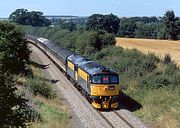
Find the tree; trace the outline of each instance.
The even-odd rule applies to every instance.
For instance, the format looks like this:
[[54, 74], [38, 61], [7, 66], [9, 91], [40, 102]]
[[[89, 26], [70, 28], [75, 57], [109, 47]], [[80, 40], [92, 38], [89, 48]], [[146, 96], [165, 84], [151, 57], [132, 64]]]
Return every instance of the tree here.
[[157, 31], [158, 35], [157, 33], [157, 39], [168, 39], [168, 33], [167, 33], [165, 24], [162, 22], [160, 22], [157, 27]]
[[105, 30], [110, 33], [117, 34], [119, 27], [120, 19], [116, 16], [112, 14], [106, 15], [98, 14], [94, 14], [90, 16], [87, 20], [86, 27], [88, 30], [92, 30], [96, 31], [101, 30]]
[[75, 23], [71, 20], [65, 21], [67, 20], [61, 19], [60, 19], [58, 23], [58, 27], [62, 29], [67, 29], [71, 32], [78, 29], [77, 28], [77, 27]]
[[25, 39], [24, 40], [24, 36], [20, 30], [14, 25], [8, 22], [0, 22], [0, 50], [1, 56], [0, 65], [1, 65], [4, 72], [9, 71], [12, 73], [18, 74], [19, 73], [25, 71], [25, 66], [29, 59], [30, 51], [29, 51], [27, 43]]
[[78, 36], [75, 46], [76, 52], [86, 56], [90, 56], [89, 55], [96, 52], [96, 51], [100, 51], [103, 48], [111, 45], [115, 45], [115, 38], [113, 34], [108, 33], [105, 31], [97, 31], [99, 32], [93, 31], [84, 31], [83, 33]]
[[178, 35], [178, 39], [180, 39], [180, 18], [178, 18], [177, 22], [175, 23], [177, 23]]
[[15, 22], [19, 24], [25, 25], [29, 23], [27, 22], [30, 20], [27, 20], [28, 16], [28, 10], [26, 9], [18, 9], [12, 13], [9, 17], [9, 20]]
[[166, 27], [167, 33], [168, 31], [169, 39], [176, 40], [177, 40], [178, 31], [178, 27], [176, 23], [177, 22], [177, 18], [175, 16], [174, 11], [167, 11], [164, 15], [164, 23]]
[[108, 15], [105, 15], [105, 17], [103, 25], [105, 30], [110, 33], [117, 34], [118, 30], [120, 26], [120, 19], [116, 16], [112, 14]]
[[118, 31], [119, 36], [126, 37], [134, 37], [135, 35], [135, 31], [137, 27], [136, 24], [132, 19], [128, 18], [125, 18], [121, 19], [120, 25], [119, 32]]
[[30, 12], [26, 9], [19, 9], [15, 10], [9, 17], [9, 20], [13, 22], [15, 22], [19, 24], [25, 25], [40, 26], [49, 26], [51, 24], [49, 20], [44, 17], [42, 12], [36, 11], [32, 11]]
[[87, 20], [86, 27], [88, 30], [92, 30], [97, 31], [95, 30], [100, 30], [104, 29], [103, 22], [104, 24], [104, 15], [100, 14], [94, 14], [90, 16], [89, 16]]
[[135, 36], [139, 38], [157, 38], [158, 31], [157, 33], [157, 31], [158, 23], [147, 23], [139, 22], [135, 25], [137, 26], [136, 33], [136, 35]]
[[10, 74], [6, 73], [5, 74], [0, 71], [0, 116], [0, 126], [4, 128], [11, 127], [25, 127], [27, 122], [29, 122], [31, 121], [30, 112], [31, 111], [29, 106], [27, 104], [27, 100], [25, 99], [21, 96], [16, 94], [16, 92], [14, 92], [18, 89], [15, 86], [14, 82], [12, 80], [12, 76], [11, 78]]
[[73, 30], [77, 30], [77, 28], [76, 24], [71, 21], [68, 23], [68, 28], [70, 32], [75, 31]]
[[131, 17], [128, 19], [134, 20], [132, 21], [137, 22], [150, 23], [155, 23], [160, 21], [155, 17], [147, 17], [143, 16], [145, 17]]

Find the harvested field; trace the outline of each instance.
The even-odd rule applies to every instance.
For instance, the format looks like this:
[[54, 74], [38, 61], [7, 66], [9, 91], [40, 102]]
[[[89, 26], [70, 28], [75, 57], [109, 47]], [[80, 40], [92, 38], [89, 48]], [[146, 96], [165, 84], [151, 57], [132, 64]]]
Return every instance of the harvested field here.
[[116, 45], [125, 48], [132, 49], [134, 48], [139, 50], [144, 53], [155, 53], [157, 56], [164, 57], [165, 54], [169, 53], [171, 56], [173, 61], [179, 65], [180, 65], [180, 41], [175, 41], [163, 40], [147, 39], [143, 39], [127, 38], [116, 38], [117, 41]]

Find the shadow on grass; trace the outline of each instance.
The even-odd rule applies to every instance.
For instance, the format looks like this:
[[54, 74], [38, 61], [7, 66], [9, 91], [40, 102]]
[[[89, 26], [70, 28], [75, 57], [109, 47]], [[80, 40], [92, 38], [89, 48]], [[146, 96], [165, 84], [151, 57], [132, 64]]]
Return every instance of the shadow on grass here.
[[119, 103], [119, 109], [125, 109], [131, 112], [137, 111], [138, 110], [142, 108], [143, 106], [138, 102], [127, 95], [125, 94], [126, 93], [120, 92]]
[[52, 80], [49, 81], [54, 84], [58, 82], [59, 80], [52, 79]]
[[53, 84], [57, 84], [55, 83], [59, 82], [59, 80], [53, 79], [42, 78], [44, 79], [44, 80]]
[[33, 66], [41, 69], [45, 69], [49, 68], [49, 65], [51, 64], [43, 65], [36, 62], [30, 61], [29, 64], [33, 65]]

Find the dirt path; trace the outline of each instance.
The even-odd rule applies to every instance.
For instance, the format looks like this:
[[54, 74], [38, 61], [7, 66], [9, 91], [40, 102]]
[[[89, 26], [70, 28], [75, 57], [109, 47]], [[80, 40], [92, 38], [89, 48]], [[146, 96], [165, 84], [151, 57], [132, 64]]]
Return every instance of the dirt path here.
[[173, 61], [179, 65], [180, 65], [180, 41], [176, 41], [162, 40], [146, 39], [142, 39], [126, 38], [116, 38], [117, 42], [116, 45], [125, 48], [131, 49], [135, 48], [147, 54], [149, 52], [154, 53], [159, 56], [161, 57], [165, 57], [163, 56], [168, 53], [171, 55]]

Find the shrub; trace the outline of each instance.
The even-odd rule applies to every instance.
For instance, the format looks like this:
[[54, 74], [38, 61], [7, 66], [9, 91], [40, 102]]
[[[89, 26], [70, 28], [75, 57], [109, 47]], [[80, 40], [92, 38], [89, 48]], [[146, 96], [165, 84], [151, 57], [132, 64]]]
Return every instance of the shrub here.
[[166, 65], [166, 66], [164, 70], [164, 73], [169, 75], [169, 76], [174, 74], [176, 70], [177, 72], [178, 68], [175, 64], [171, 63], [167, 64]]
[[155, 77], [155, 82], [157, 85], [157, 87], [166, 86], [171, 84], [171, 81], [169, 77], [165, 75], [160, 75]]
[[55, 92], [54, 94], [53, 87], [44, 79], [39, 79], [35, 77], [32, 79], [28, 79], [25, 86], [32, 92], [33, 92], [34, 95], [39, 95], [43, 96], [47, 98], [54, 98], [55, 96]]
[[[88, 56], [97, 51], [99, 51], [103, 48], [108, 46], [115, 45], [116, 42], [115, 39], [114, 35], [101, 30], [102, 31], [92, 31], [82, 30], [78, 30], [71, 32], [69, 30], [65, 29], [53, 28], [41, 27], [37, 27], [35, 28], [27, 26], [27, 28], [26, 33], [31, 34], [38, 36], [41, 36], [55, 42], [61, 46], [62, 47], [70, 49], [77, 52], [78, 53], [83, 55]], [[26, 29], [26, 26], [22, 26], [23, 29]]]
[[163, 61], [164, 64], [168, 64], [171, 63], [171, 58], [170, 54], [166, 54]]
[[156, 67], [157, 64], [159, 60], [155, 55], [151, 54], [148, 55], [143, 58], [142, 57], [142, 61], [141, 66], [142, 66], [144, 71], [148, 72], [152, 72]]
[[180, 69], [179, 68], [175, 71], [174, 72], [171, 76], [169, 76], [172, 80], [173, 87], [174, 86], [179, 86], [180, 88]]

